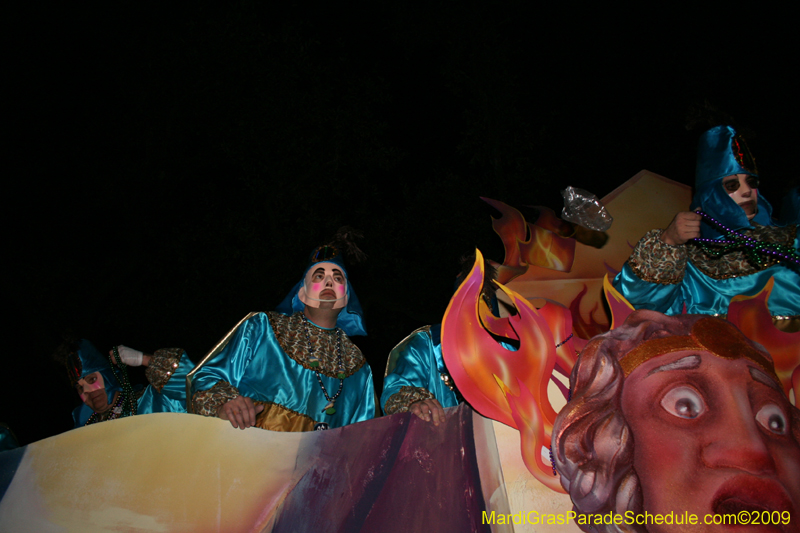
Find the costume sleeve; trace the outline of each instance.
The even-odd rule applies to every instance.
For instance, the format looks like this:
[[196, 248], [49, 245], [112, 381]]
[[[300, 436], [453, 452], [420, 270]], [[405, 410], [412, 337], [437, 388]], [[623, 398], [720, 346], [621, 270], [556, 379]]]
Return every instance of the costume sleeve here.
[[217, 412], [220, 406], [233, 399], [239, 396], [238, 390], [225, 381], [219, 381], [211, 389], [196, 392], [193, 397], [193, 402], [194, 412], [203, 416], [217, 416]]
[[636, 309], [644, 308], [666, 313], [681, 294], [681, 286], [686, 269], [687, 253], [685, 245], [672, 246], [659, 239], [663, 230], [651, 230], [637, 244], [628, 260], [614, 280], [613, 285]]
[[187, 374], [192, 370], [193, 366], [183, 349], [179, 348], [158, 349], [152, 357], [150, 363], [145, 372], [147, 378], [149, 382], [158, 392], [172, 395], [177, 394], [181, 394], [185, 398], [185, 379]]
[[194, 367], [182, 348], [160, 349], [155, 352], [145, 373], [150, 385], [144, 389], [141, 396], [138, 400], [138, 414], [143, 414], [159, 412], [186, 412], [186, 376]]
[[208, 416], [215, 416], [219, 406], [238, 396], [240, 383], [254, 354], [257, 350], [264, 336], [265, 328], [270, 328], [266, 314], [260, 313], [241, 324], [225, 347], [211, 360], [206, 363], [196, 374], [192, 384], [194, 412]]
[[430, 334], [426, 332], [419, 332], [403, 347], [393, 371], [384, 379], [384, 387], [380, 402], [386, 414], [393, 414], [397, 412], [405, 412], [413, 402], [424, 399], [434, 398], [435, 396], [427, 387], [432, 375], [439, 376], [438, 368], [432, 368], [431, 362], [436, 360], [432, 356], [434, 348]]
[[376, 413], [376, 397], [371, 369], [368, 363], [365, 362], [361, 370], [366, 369], [366, 378], [361, 399], [358, 406], [356, 406], [348, 423], [350, 424], [367, 420], [374, 418]]
[[388, 415], [400, 412], [407, 412], [411, 404], [417, 401], [434, 398], [434, 394], [423, 387], [402, 386], [397, 393], [393, 394], [385, 401], [384, 408], [384, 412]]

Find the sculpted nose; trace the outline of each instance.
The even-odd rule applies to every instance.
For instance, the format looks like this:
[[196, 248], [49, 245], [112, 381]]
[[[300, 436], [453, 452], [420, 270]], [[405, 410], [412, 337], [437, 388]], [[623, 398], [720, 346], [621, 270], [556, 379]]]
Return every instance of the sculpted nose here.
[[701, 452], [702, 462], [710, 468], [731, 468], [741, 470], [754, 475], [775, 474], [776, 466], [766, 441], [768, 437], [764, 436], [758, 428], [754, 417], [748, 412], [731, 418], [726, 422], [723, 435], [705, 445]]

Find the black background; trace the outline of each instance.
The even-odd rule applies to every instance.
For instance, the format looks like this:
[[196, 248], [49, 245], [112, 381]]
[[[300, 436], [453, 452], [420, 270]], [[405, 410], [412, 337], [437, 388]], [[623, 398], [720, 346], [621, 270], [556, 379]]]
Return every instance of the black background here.
[[778, 208], [781, 195], [798, 180], [794, 160], [798, 137], [797, 45], [789, 13], [730, 10], [705, 13], [665, 9], [587, 11], [576, 4], [560, 10], [532, 2], [382, 2], [360, 5], [198, 1], [157, 3], [123, 1], [101, 6], [31, 6], [8, 21], [5, 202], [5, 340], [0, 416], [25, 444], [71, 428], [70, 411], [80, 402], [50, 356], [66, 332], [90, 339], [103, 351], [118, 343], [150, 352], [160, 347], [182, 346], [196, 361], [248, 311], [272, 309], [300, 277], [309, 252], [346, 224], [362, 230], [367, 262], [350, 268], [350, 278], [363, 306], [370, 336], [355, 339], [371, 363], [379, 389], [388, 350], [416, 327], [439, 322], [451, 294], [459, 257], [477, 246], [489, 257], [502, 262], [502, 245], [491, 229], [490, 210], [477, 198], [484, 195], [516, 206], [545, 205], [560, 210], [560, 189], [571, 184], [604, 196], [643, 168], [692, 185], [696, 143], [701, 130], [686, 130], [690, 110], [707, 102], [734, 118], [758, 160], [763, 193]]

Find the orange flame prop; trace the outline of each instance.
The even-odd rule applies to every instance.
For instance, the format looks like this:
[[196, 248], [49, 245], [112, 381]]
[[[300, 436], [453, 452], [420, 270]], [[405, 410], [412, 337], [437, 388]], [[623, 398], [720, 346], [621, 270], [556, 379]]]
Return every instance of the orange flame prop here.
[[527, 223], [523, 215], [517, 210], [500, 201], [482, 198], [487, 203], [502, 213], [499, 219], [492, 217], [492, 227], [502, 240], [505, 251], [504, 263], [498, 269], [498, 282], [504, 284], [525, 273], [530, 265], [538, 266], [568, 273], [573, 265], [575, 254], [575, 239], [561, 236], [563, 223], [550, 208], [539, 206], [535, 208], [540, 212], [537, 220], [532, 223]]
[[569, 306], [573, 321], [573, 330], [577, 336], [584, 342], [581, 346], [575, 346], [580, 352], [590, 338], [610, 330], [608, 324], [601, 323], [595, 320], [595, 314], [599, 307], [596, 303], [589, 313], [589, 321], [583, 320], [580, 310], [581, 301], [588, 291], [588, 288], [585, 283], [582, 290], [578, 293]]
[[776, 373], [787, 396], [791, 398], [790, 391], [794, 389], [794, 402], [797, 406], [800, 382], [800, 332], [786, 332], [778, 330], [774, 325], [767, 304], [775, 281], [771, 278], [760, 292], [753, 296], [738, 295], [734, 297], [729, 305], [727, 319], [736, 326], [750, 339], [762, 344], [772, 356]]
[[[472, 270], [452, 298], [444, 317], [442, 328], [442, 345], [443, 357], [449, 371], [465, 399], [481, 414], [515, 428], [521, 432], [522, 457], [529, 471], [540, 481], [554, 491], [564, 492], [551, 467], [542, 460], [541, 451], [549, 448], [553, 424], [557, 414], [547, 395], [547, 387], [556, 366], [568, 375], [575, 361], [575, 349], [572, 339], [567, 340], [571, 331], [571, 316], [567, 309], [550, 302], [542, 310], [538, 310], [522, 297], [500, 284], [497, 288], [506, 294], [517, 310], [517, 315], [506, 318], [496, 318], [481, 297], [484, 275], [482, 254], [476, 249], [476, 260]], [[516, 351], [500, 344], [504, 339], [507, 344], [519, 343]], [[557, 350], [555, 345], [564, 342]]]

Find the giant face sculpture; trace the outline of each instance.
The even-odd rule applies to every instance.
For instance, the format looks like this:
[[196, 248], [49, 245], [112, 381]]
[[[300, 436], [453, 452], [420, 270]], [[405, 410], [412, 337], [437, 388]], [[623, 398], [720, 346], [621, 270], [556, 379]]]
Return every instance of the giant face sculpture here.
[[[800, 413], [786, 398], [775, 375], [769, 354], [746, 339], [734, 326], [720, 319], [687, 315], [672, 318], [651, 311], [635, 311], [621, 327], [591, 341], [577, 363], [571, 379], [573, 398], [559, 415], [554, 428], [554, 454], [564, 488], [568, 490], [578, 513], [606, 513], [695, 514], [702, 522], [694, 526], [648, 524], [637, 529], [651, 531], [715, 531], [721, 527], [702, 524], [705, 515], [747, 512], [789, 512], [793, 521], [778, 526], [790, 532], [798, 529], [796, 513], [800, 505]], [[615, 525], [586, 527], [594, 531], [616, 531]]]

